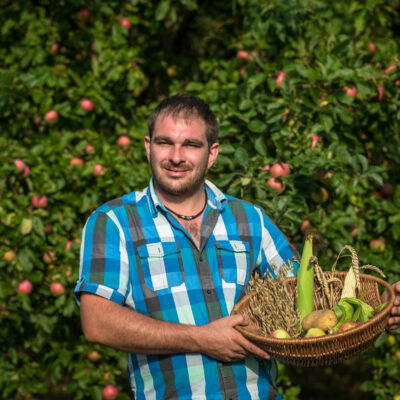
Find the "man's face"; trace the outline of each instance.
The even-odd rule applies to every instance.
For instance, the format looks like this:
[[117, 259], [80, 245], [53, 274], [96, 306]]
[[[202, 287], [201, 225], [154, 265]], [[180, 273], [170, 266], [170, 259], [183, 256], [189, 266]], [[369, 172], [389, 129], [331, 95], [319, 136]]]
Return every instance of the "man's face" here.
[[206, 172], [213, 164], [218, 154], [218, 144], [214, 143], [209, 150], [207, 139], [205, 123], [200, 119], [196, 118], [188, 121], [181, 119], [174, 120], [170, 115], [160, 115], [155, 124], [152, 140], [148, 135], [145, 139], [145, 145], [147, 156], [151, 166], [155, 186], [160, 195], [165, 194], [175, 196], [190, 196], [201, 190], [205, 178]]

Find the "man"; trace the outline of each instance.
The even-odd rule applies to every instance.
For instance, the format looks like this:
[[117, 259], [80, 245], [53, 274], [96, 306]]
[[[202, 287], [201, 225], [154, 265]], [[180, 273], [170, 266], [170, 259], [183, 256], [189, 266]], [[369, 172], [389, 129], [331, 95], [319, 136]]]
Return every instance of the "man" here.
[[153, 175], [149, 187], [141, 192], [133, 192], [102, 206], [91, 215], [85, 226], [82, 239], [80, 279], [76, 287], [76, 294], [81, 306], [82, 325], [85, 336], [89, 341], [100, 343], [129, 353], [128, 369], [131, 385], [137, 399], [273, 399], [282, 398], [276, 390], [276, 365], [265, 352], [244, 338], [234, 327], [246, 323], [241, 315], [230, 316], [231, 309], [243, 294], [250, 276], [257, 267], [263, 274], [267, 269], [274, 274], [281, 265], [291, 259], [293, 254], [287, 241], [260, 208], [223, 194], [210, 182], [204, 179], [207, 172], [218, 156], [218, 125], [214, 115], [202, 100], [189, 95], [177, 95], [166, 99], [155, 109], [149, 119], [149, 135], [145, 139], [145, 148]]

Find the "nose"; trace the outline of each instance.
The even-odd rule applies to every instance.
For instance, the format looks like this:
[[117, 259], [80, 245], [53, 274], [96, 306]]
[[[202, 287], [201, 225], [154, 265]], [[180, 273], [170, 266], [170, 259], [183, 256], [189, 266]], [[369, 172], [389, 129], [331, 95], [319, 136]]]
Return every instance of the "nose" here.
[[170, 162], [176, 165], [181, 163], [184, 162], [184, 153], [182, 147], [179, 145], [176, 145], [172, 146], [169, 156]]

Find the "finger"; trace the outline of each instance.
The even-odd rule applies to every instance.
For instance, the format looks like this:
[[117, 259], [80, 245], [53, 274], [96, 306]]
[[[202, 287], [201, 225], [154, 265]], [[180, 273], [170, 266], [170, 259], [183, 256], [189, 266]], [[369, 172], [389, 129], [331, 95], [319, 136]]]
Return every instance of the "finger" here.
[[245, 323], [245, 319], [243, 315], [239, 314], [237, 314], [227, 317], [229, 320], [231, 324], [231, 326], [242, 325], [246, 324]]
[[387, 329], [392, 330], [396, 329], [400, 327], [400, 317], [393, 317], [388, 320], [388, 322]]
[[393, 288], [397, 294], [400, 294], [400, 281], [396, 282], [394, 285], [393, 283]]
[[246, 351], [246, 352], [258, 357], [266, 359], [270, 359], [270, 355], [259, 347], [254, 344], [242, 336], [241, 339], [240, 343]]
[[400, 307], [392, 307], [390, 315], [390, 317], [400, 316]]

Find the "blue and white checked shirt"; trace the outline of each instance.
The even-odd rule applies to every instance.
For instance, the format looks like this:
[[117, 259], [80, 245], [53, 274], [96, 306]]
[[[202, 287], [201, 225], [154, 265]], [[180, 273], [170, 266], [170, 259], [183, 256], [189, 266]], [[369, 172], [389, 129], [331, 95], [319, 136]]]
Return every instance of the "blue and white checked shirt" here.
[[[80, 259], [80, 278], [74, 291], [79, 304], [79, 292], [90, 292], [106, 298], [156, 319], [185, 324], [202, 325], [229, 315], [234, 305], [245, 292], [245, 287], [254, 269], [259, 268], [262, 275], [268, 269], [275, 275], [274, 265], [278, 267], [293, 256], [290, 246], [283, 235], [260, 208], [224, 194], [208, 180], [205, 185], [208, 200], [202, 223], [200, 246], [199, 250], [186, 230], [161, 203], [150, 180], [150, 186], [141, 192], [133, 192], [102, 205], [90, 216], [83, 230]], [[137, 400], [162, 399], [269, 399], [282, 399], [276, 388], [276, 362], [250, 358], [238, 362], [226, 363], [214, 360], [203, 354], [191, 354], [158, 355], [128, 354], [128, 375]]]

